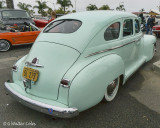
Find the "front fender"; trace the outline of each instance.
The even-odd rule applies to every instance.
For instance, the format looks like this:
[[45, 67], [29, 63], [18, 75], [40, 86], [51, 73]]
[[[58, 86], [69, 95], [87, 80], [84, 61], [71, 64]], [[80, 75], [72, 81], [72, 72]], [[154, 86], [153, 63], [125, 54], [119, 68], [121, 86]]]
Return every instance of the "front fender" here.
[[69, 92], [69, 106], [73, 106], [77, 108], [78, 108], [78, 110], [82, 111], [95, 105], [101, 101], [104, 96], [107, 85], [108, 85], [116, 78], [123, 74], [125, 70], [123, 61], [122, 61], [121, 57], [115, 54], [111, 54], [100, 58], [87, 66], [76, 75], [71, 84]]

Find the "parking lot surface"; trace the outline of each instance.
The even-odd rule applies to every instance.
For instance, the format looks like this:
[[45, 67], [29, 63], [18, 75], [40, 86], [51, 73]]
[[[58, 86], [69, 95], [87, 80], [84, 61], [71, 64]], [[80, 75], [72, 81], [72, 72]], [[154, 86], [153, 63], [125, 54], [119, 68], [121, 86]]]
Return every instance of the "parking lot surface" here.
[[127, 81], [125, 85], [121, 87], [114, 101], [109, 103], [101, 102], [97, 105], [83, 112], [81, 112], [79, 116], [69, 119], [56, 119], [44, 114], [31, 109], [22, 105], [6, 94], [4, 88], [4, 82], [11, 78], [11, 67], [15, 62], [16, 60], [25, 55], [30, 51], [31, 45], [19, 46], [15, 47], [11, 50], [7, 52], [0, 53], [0, 128], [12, 126], [10, 127], [17, 128], [25, 127], [30, 128], [30, 127], [41, 128], [160, 128], [160, 74], [152, 70], [152, 66], [154, 62], [160, 60], [160, 38], [157, 41], [157, 52], [154, 58], [150, 61], [146, 63]]

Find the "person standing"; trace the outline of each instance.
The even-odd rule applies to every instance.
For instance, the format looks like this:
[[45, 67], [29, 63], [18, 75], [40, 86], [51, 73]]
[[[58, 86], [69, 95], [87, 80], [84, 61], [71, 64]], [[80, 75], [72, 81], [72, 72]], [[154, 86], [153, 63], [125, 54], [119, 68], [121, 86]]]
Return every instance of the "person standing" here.
[[151, 19], [152, 15], [151, 18], [149, 15], [147, 22], [147, 29], [146, 33], [147, 35], [150, 31], [151, 23]]
[[153, 16], [151, 17], [150, 28], [150, 33], [152, 36], [152, 29], [154, 25], [155, 27], [155, 16]]
[[47, 22], [49, 23], [55, 19], [56, 19], [56, 12], [54, 10], [51, 14], [51, 19]]

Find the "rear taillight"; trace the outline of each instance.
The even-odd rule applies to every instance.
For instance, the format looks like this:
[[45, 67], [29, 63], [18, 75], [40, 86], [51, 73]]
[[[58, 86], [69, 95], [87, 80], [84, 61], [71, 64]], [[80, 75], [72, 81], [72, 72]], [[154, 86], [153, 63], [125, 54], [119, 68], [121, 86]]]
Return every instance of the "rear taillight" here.
[[70, 80], [64, 79], [62, 79], [60, 83], [63, 87], [68, 88], [70, 83]]
[[12, 71], [17, 72], [18, 68], [16, 65], [13, 65], [12, 67]]

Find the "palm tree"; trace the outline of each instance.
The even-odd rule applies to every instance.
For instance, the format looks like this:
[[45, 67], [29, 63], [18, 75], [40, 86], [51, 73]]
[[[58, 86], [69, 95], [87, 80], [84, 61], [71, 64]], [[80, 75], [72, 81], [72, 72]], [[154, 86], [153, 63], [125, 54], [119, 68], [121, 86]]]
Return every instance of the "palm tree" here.
[[28, 13], [30, 9], [28, 8], [33, 7], [29, 4], [27, 4], [19, 2], [17, 5], [20, 9], [26, 10]]
[[6, 8], [4, 7], [5, 1], [1, 0], [3, 1], [0, 1], [0, 8]]
[[0, 8], [3, 8], [3, 5], [1, 0], [0, 3]]
[[103, 6], [98, 9], [100, 10], [110, 10], [110, 7], [107, 5], [103, 5]]
[[118, 8], [117, 6], [116, 10], [121, 11], [125, 11], [126, 9], [124, 7], [124, 2], [120, 2]]
[[64, 14], [63, 8], [61, 7], [55, 11], [57, 15], [58, 14]]
[[63, 8], [65, 14], [66, 8], [67, 7], [68, 7], [72, 6], [73, 8], [73, 6], [70, 0], [57, 0], [57, 4], [60, 4], [61, 8]]
[[125, 11], [124, 4], [119, 4], [119, 5], [116, 9], [116, 10], [121, 11]]
[[44, 10], [44, 9], [48, 9], [48, 7], [45, 1], [44, 2], [40, 1], [36, 1], [38, 4], [38, 6], [34, 6], [33, 8], [37, 8], [38, 9], [38, 13], [42, 15], [42, 16], [46, 16], [47, 14]]
[[48, 8], [47, 14], [48, 13], [50, 16], [53, 11], [52, 8]]
[[30, 9], [28, 13], [32, 16], [34, 16], [32, 15], [36, 12], [32, 9], [31, 10]]
[[90, 4], [86, 7], [87, 11], [94, 10], [98, 10], [97, 6], [95, 5]]
[[7, 8], [12, 9], [14, 9], [14, 5], [13, 0], [6, 0]]
[[145, 11], [143, 7], [141, 10], [138, 11], [143, 13]]

